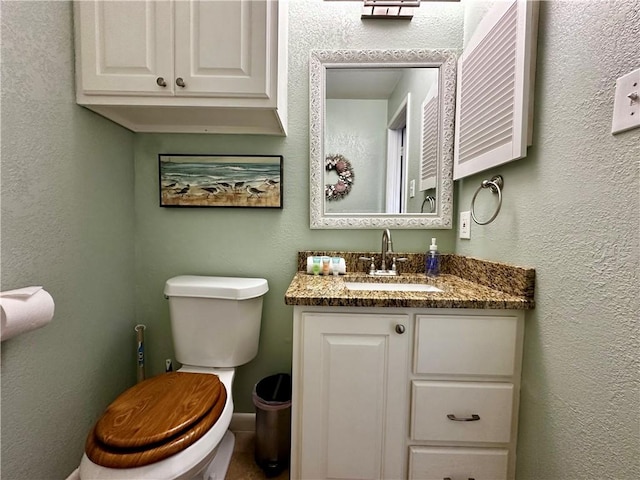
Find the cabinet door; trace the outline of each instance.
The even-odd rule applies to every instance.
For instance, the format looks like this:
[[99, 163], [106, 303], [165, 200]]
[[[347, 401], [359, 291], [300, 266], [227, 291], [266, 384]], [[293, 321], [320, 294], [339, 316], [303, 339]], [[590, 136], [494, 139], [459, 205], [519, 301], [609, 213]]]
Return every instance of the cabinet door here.
[[[151, 94], [164, 95], [171, 94], [173, 87], [173, 51], [172, 4], [166, 0], [137, 1], [75, 1], [75, 10], [78, 40], [75, 47], [80, 50], [78, 57], [80, 74], [78, 79], [83, 94], [108, 94], [127, 95]], [[159, 78], [163, 78], [167, 85], [163, 86]]]
[[175, 54], [175, 77], [183, 79], [184, 87], [176, 87], [176, 95], [194, 95], [268, 98], [269, 92], [270, 71], [267, 58], [275, 58], [274, 47], [277, 43], [277, 2], [261, 0], [205, 1], [190, 0], [175, 2], [176, 31]]
[[493, 3], [475, 30], [458, 61], [453, 179], [456, 180], [526, 156], [527, 146], [531, 144], [537, 34], [537, 22], [539, 2], [530, 0], [507, 0]]
[[408, 326], [408, 317], [402, 315], [332, 314], [305, 313], [302, 319], [302, 374], [298, 388], [301, 393], [301, 424], [299, 430], [301, 440], [300, 479], [359, 479], [402, 478], [405, 455], [403, 449], [408, 399], [407, 375], [409, 351], [409, 333], [396, 333], [396, 325]]

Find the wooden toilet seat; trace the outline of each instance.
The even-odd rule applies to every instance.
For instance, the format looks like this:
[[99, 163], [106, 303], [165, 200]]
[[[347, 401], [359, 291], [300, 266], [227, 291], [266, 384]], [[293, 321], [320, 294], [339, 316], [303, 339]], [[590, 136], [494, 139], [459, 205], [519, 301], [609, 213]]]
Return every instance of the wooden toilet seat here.
[[112, 402], [88, 435], [85, 448], [88, 458], [96, 464], [111, 468], [134, 468], [160, 461], [185, 449], [204, 435], [218, 420], [226, 402], [227, 394], [224, 386], [216, 375], [196, 373], [171, 372], [148, 379], [128, 389]]

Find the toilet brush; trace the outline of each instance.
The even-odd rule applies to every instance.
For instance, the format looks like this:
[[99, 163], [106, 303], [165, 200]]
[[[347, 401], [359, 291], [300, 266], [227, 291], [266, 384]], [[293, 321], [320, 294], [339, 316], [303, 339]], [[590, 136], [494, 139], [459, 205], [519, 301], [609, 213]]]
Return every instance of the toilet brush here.
[[137, 324], [134, 329], [136, 333], [137, 341], [137, 382], [139, 383], [145, 379], [145, 369], [144, 346], [144, 331], [146, 328], [146, 326], [142, 324]]

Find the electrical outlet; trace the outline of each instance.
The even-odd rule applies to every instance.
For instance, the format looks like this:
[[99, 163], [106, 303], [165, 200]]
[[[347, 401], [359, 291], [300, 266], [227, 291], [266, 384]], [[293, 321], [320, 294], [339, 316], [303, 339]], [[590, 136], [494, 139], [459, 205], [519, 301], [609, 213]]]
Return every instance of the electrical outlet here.
[[470, 239], [470, 229], [471, 225], [470, 221], [471, 221], [470, 211], [466, 211], [464, 212], [460, 212], [459, 219], [459, 239]]

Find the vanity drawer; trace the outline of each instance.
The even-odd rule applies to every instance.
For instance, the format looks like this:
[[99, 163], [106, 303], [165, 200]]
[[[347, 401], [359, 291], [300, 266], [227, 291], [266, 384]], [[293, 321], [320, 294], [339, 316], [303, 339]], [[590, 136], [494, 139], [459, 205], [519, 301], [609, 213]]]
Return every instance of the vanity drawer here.
[[455, 480], [503, 480], [507, 479], [508, 463], [508, 451], [504, 449], [478, 448], [456, 448], [424, 447], [412, 446], [409, 450], [409, 480], [441, 480], [448, 478]]
[[411, 439], [415, 440], [430, 441], [449, 441], [509, 443], [511, 434], [512, 409], [514, 388], [511, 383], [412, 381]]
[[516, 363], [516, 348], [519, 322], [517, 316], [479, 315], [468, 316], [446, 315], [417, 315], [415, 372], [421, 374], [510, 376], [514, 374]]

